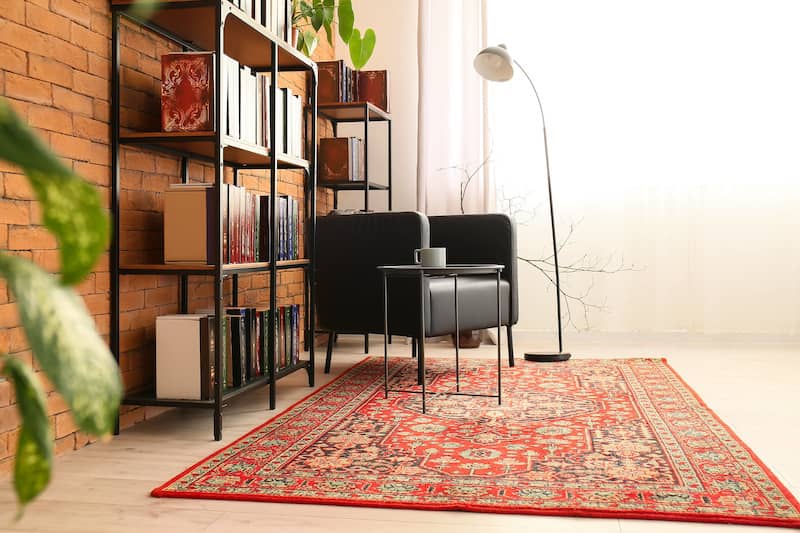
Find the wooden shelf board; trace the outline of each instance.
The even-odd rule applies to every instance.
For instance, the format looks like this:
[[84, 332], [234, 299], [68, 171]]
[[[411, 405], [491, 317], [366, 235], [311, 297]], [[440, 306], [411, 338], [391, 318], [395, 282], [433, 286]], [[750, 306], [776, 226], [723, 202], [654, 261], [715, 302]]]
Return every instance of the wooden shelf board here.
[[[127, 145], [133, 145], [166, 149], [172, 152], [186, 153], [205, 160], [212, 160], [215, 156], [215, 132], [127, 132], [120, 134], [120, 143]], [[265, 147], [252, 144], [224, 135], [222, 141], [224, 146], [223, 155], [224, 163], [242, 166], [265, 167], [270, 166], [272, 156], [269, 150]], [[285, 169], [302, 169], [306, 170], [310, 168], [307, 160], [284, 154], [277, 154], [278, 168]]]
[[369, 115], [370, 121], [391, 121], [391, 116], [387, 113], [373, 104], [368, 102], [342, 102], [340, 103], [322, 103], [318, 104], [318, 115], [336, 122], [354, 122], [363, 121], [365, 116], [365, 106], [369, 111]]
[[[195, 275], [214, 275], [215, 265], [184, 263], [171, 263], [169, 264], [138, 264], [120, 265], [120, 271], [124, 274], [163, 274], [167, 275], [171, 274], [178, 275], [182, 274]], [[257, 262], [253, 263], [237, 263], [224, 265], [223, 270], [225, 275], [265, 271], [270, 268], [270, 262]], [[276, 267], [280, 269], [300, 268], [310, 264], [309, 259], [299, 259], [297, 260], [278, 261]]]
[[[222, 16], [224, 23], [224, 31], [223, 44], [225, 53], [243, 64], [258, 68], [271, 68], [270, 44], [274, 41], [278, 46], [278, 63], [283, 67], [291, 67], [309, 70], [316, 70], [316, 64], [266, 28], [257, 23], [253, 18], [229, 2], [222, 2]], [[196, 0], [173, 0], [157, 2], [157, 8], [150, 18], [149, 22], [195, 45], [200, 49], [210, 51], [215, 50], [215, 6], [220, 0], [203, 3]], [[122, 7], [132, 4], [132, 0], [112, 0], [112, 5]]]
[[[365, 181], [333, 182], [325, 182], [321, 181], [317, 184], [322, 187], [338, 190], [354, 190], [356, 191], [365, 189]], [[370, 190], [389, 190], [388, 186], [383, 184], [370, 182], [369, 187]]]

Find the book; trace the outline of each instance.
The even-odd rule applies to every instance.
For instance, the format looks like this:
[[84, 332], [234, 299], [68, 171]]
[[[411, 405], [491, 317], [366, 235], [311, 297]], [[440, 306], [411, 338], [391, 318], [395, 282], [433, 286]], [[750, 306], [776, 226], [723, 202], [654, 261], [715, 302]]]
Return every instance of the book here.
[[364, 173], [365, 156], [362, 140], [355, 137], [320, 138], [318, 155], [319, 163], [318, 170], [320, 182], [336, 182], [359, 181], [366, 179]]
[[176, 314], [156, 316], [156, 398], [163, 399], [207, 400], [213, 397], [215, 344], [214, 337], [214, 317], [203, 314]]
[[317, 101], [320, 103], [334, 103], [344, 101], [343, 81], [345, 64], [343, 60], [338, 60], [334, 61], [320, 61], [317, 63], [318, 67], [318, 78]]
[[194, 183], [192, 184], [172, 184], [164, 194], [163, 226], [164, 230], [164, 263], [210, 264], [216, 262], [217, 250], [215, 225], [217, 207], [213, 184]]
[[164, 132], [214, 131], [213, 95], [214, 79], [214, 52], [177, 52], [163, 55], [161, 59], [161, 127]]
[[381, 70], [363, 71], [357, 71], [357, 96], [359, 100], [369, 102], [373, 104], [384, 111], [389, 112], [389, 76], [387, 70]]
[[247, 333], [246, 312], [246, 308], [230, 307], [225, 309], [230, 328], [230, 357], [228, 357], [228, 370], [229, 374], [225, 379], [233, 387], [238, 387], [244, 384], [246, 377], [245, 364], [248, 344]]
[[260, 261], [269, 262], [271, 255], [270, 226], [270, 195], [263, 195], [258, 197], [259, 205], [259, 212], [260, 220], [258, 234], [259, 232], [259, 249]]

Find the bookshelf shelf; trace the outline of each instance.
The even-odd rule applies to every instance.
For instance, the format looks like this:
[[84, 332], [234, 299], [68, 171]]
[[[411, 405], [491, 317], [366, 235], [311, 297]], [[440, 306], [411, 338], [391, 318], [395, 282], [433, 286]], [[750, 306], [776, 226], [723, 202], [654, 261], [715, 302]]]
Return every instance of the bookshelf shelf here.
[[[127, 275], [145, 275], [149, 274], [158, 275], [173, 274], [178, 275], [211, 276], [215, 274], [216, 265], [174, 264], [132, 264], [120, 266], [120, 274]], [[268, 262], [260, 262], [256, 263], [223, 264], [223, 275], [252, 273], [268, 271], [272, 264]], [[310, 260], [306, 259], [280, 261], [275, 265], [278, 270], [305, 268], [310, 266]]]
[[[120, 135], [120, 144], [125, 145], [130, 145], [143, 147], [178, 156], [182, 156], [207, 162], [214, 162], [216, 138], [214, 131], [207, 132], [146, 132], [124, 133]], [[222, 144], [226, 149], [224, 153], [224, 165], [242, 168], [270, 168], [272, 160], [272, 153], [266, 147], [250, 144], [226, 135], [222, 137]], [[284, 154], [277, 154], [278, 169], [285, 169], [309, 170], [309, 164], [307, 160]]]
[[[147, 17], [129, 9], [136, 0], [111, 0], [111, 206], [114, 225], [110, 259], [111, 281], [111, 316], [110, 341], [112, 353], [120, 360], [120, 278], [125, 275], [173, 275], [181, 278], [178, 288], [180, 313], [187, 313], [189, 306], [189, 276], [203, 276], [213, 284], [214, 339], [224, 339], [226, 306], [239, 307], [239, 274], [266, 275], [270, 292], [266, 327], [274, 330], [283, 319], [277, 318], [278, 271], [303, 269], [306, 332], [295, 331], [295, 346], [301, 345], [304, 334], [309, 357], [286, 369], [267, 363], [266, 373], [237, 388], [224, 388], [224, 350], [214, 350], [209, 366], [214, 367], [213, 400], [158, 399], [153, 389], [127, 394], [122, 402], [127, 405], [203, 408], [213, 410], [213, 434], [216, 441], [222, 439], [222, 412], [228, 399], [268, 384], [270, 410], [276, 407], [276, 381], [298, 370], [307, 370], [309, 387], [314, 385], [314, 357], [313, 326], [315, 322], [314, 265], [317, 171], [317, 64], [297, 51], [283, 39], [227, 0], [166, 0], [153, 2], [154, 11]], [[213, 165], [215, 187], [211, 189], [211, 201], [217, 203], [210, 228], [209, 242], [223, 243], [223, 213], [227, 206], [222, 195], [226, 167], [233, 168], [233, 185], [239, 185], [239, 170], [269, 170], [264, 178], [270, 192], [269, 227], [270, 257], [278, 257], [278, 170], [298, 170], [304, 172], [305, 220], [303, 237], [309, 258], [288, 261], [224, 264], [121, 264], [121, 184], [120, 173], [121, 151], [126, 145], [168, 154], [180, 159], [180, 181], [189, 184], [189, 160]], [[121, 52], [120, 33], [123, 17], [188, 51], [214, 52], [212, 123], [217, 125], [217, 131], [183, 132], [176, 133], [123, 131], [121, 127]], [[273, 153], [269, 149], [220, 133], [220, 125], [226, 125], [229, 102], [224, 99], [227, 68], [223, 54], [258, 72], [269, 73], [270, 79], [277, 80], [282, 72], [303, 72], [310, 83], [306, 107], [309, 121], [306, 159]], [[267, 361], [276, 361], [278, 334], [273, 343], [264, 343]], [[271, 107], [277, 104], [278, 83], [272, 83], [267, 90]], [[268, 132], [277, 132], [278, 121], [274, 109], [269, 115]], [[253, 0], [260, 3], [261, 12], [266, 14], [267, 0]], [[227, 278], [231, 279], [229, 294], [222, 282]]]
[[[148, 20], [126, 11], [125, 16], [150, 29], [182, 44], [193, 50], [214, 51], [216, 47], [217, 6], [220, 8], [221, 24], [223, 31], [225, 53], [243, 64], [256, 68], [267, 70], [273, 66], [270, 54], [266, 52], [273, 43], [278, 46], [278, 63], [282, 70], [316, 70], [316, 64], [293, 48], [290, 44], [259, 24], [254, 19], [234, 5], [220, 0], [170, 0], [157, 3], [157, 8]], [[124, 10], [134, 4], [136, 0], [112, 0], [112, 6]]]
[[330, 120], [338, 122], [363, 122], [365, 114], [365, 106], [369, 116], [369, 121], [391, 121], [391, 116], [383, 110], [368, 102], [344, 102], [340, 103], [324, 103], [318, 104], [318, 109], [319, 115]]
[[[369, 211], [369, 191], [386, 191], [388, 196], [388, 211], [392, 210], [392, 123], [390, 115], [370, 102], [338, 102], [318, 104], [318, 112], [320, 117], [330, 120], [333, 127], [333, 137], [339, 136], [339, 123], [358, 123], [363, 124], [364, 138], [364, 147], [366, 159], [364, 166], [364, 174], [367, 178], [362, 181], [340, 182], [320, 182], [320, 186], [334, 190], [334, 209], [338, 208], [338, 191], [363, 191], [363, 199], [364, 211]], [[387, 145], [387, 172], [388, 184], [381, 184], [370, 181], [369, 156], [370, 124], [374, 122], [382, 122], [386, 123]]]

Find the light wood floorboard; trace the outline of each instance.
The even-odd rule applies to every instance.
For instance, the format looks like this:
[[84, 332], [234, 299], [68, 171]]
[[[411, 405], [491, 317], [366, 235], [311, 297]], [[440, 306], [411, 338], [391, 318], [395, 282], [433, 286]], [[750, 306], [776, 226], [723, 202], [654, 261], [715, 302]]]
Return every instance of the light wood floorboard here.
[[[20, 522], [12, 522], [17, 509], [9, 479], [0, 479], [0, 531], [83, 532], [205, 532], [296, 531], [333, 533], [359, 531], [451, 533], [469, 531], [506, 533], [536, 531], [603, 533], [746, 532], [773, 529], [714, 524], [606, 519], [590, 519], [265, 503], [149, 498], [149, 491], [310, 393], [302, 372], [278, 382], [278, 411], [266, 411], [266, 387], [236, 399], [224, 412], [223, 442], [213, 442], [210, 410], [174, 410], [125, 431], [109, 443], [97, 444], [57, 458], [53, 482], [40, 499], [29, 506]], [[740, 336], [569, 334], [566, 347], [577, 357], [664, 357], [713, 410], [741, 437], [796, 495], [800, 493], [800, 454], [796, 453], [800, 435], [800, 343], [795, 339]], [[322, 371], [324, 348], [318, 351], [317, 387], [321, 386], [364, 357], [362, 337], [341, 337], [335, 352], [333, 370], [327, 377]], [[516, 333], [516, 349], [520, 365], [524, 349], [547, 348], [553, 339], [537, 335], [526, 336]], [[494, 357], [494, 347], [485, 346], [477, 350], [463, 350], [464, 357]], [[441, 356], [453, 354], [446, 344], [428, 344], [428, 355]], [[411, 348], [400, 339], [390, 347], [393, 355], [407, 355]], [[372, 354], [383, 353], [379, 337], [373, 335]]]

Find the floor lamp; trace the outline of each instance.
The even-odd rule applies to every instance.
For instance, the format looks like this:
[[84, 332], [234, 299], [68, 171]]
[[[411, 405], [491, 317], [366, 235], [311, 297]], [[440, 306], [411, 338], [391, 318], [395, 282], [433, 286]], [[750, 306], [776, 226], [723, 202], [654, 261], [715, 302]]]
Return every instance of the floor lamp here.
[[559, 270], [557, 252], [557, 245], [554, 220], [548, 148], [544, 114], [540, 98], [531, 78], [520, 64], [510, 56], [505, 45], [501, 44], [497, 46], [488, 47], [477, 54], [474, 60], [474, 68], [485, 80], [505, 82], [511, 79], [514, 74], [514, 64], [524, 74], [533, 90], [541, 115], [548, 191], [555, 276], [558, 335], [558, 352], [525, 352], [525, 359], [529, 361], [546, 362], [564, 361], [570, 358], [572, 354], [562, 351], [562, 335]]

